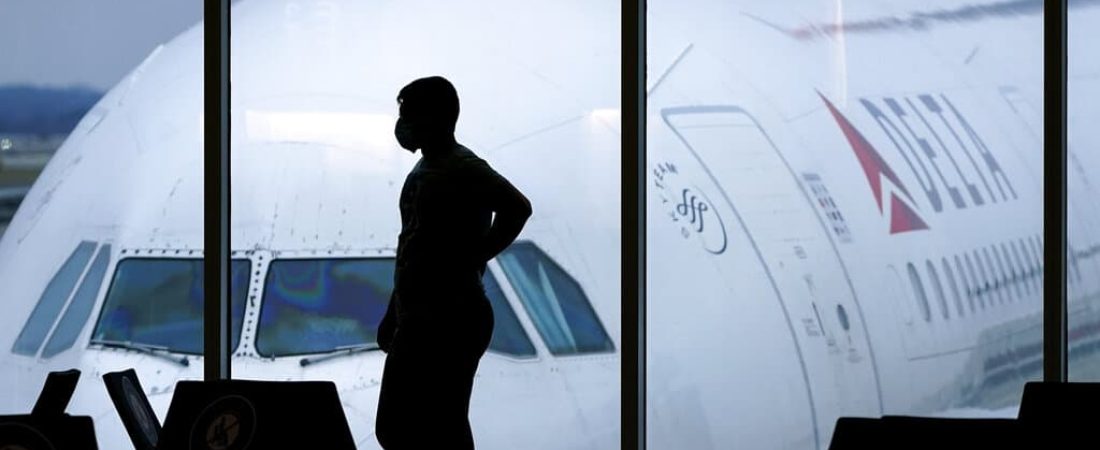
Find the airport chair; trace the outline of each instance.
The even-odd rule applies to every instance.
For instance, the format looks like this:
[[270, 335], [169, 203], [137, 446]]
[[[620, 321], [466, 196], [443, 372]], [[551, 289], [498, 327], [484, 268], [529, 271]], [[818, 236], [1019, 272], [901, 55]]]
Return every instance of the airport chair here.
[[938, 417], [885, 416], [880, 419], [860, 418], [839, 418], [828, 450], [913, 449], [957, 449], [994, 448], [999, 450], [1023, 448], [1023, 432], [1015, 419], [942, 418]]
[[37, 416], [63, 415], [70, 401], [79, 380], [81, 372], [75, 368], [65, 371], [51, 372], [49, 373], [31, 414]]
[[[1036, 448], [1086, 448], [1081, 442], [1095, 443], [1095, 426], [1100, 422], [1100, 414], [1096, 407], [1100, 399], [1100, 383], [1068, 382], [1030, 382], [1025, 385], [1018, 414], [1018, 419], [1035, 443]], [[1096, 448], [1094, 443], [1087, 448]]]
[[836, 423], [828, 450], [860, 450], [878, 448], [882, 446], [878, 445], [883, 442], [881, 420], [874, 418], [850, 417], [840, 417]]
[[0, 449], [45, 449], [96, 450], [97, 446], [92, 418], [88, 416], [70, 416], [65, 411], [79, 381], [80, 371], [74, 369], [66, 371], [49, 373], [31, 414], [0, 416]]
[[110, 397], [136, 450], [155, 450], [161, 430], [161, 425], [146, 396], [141, 386], [136, 373], [132, 368], [123, 371], [107, 373], [102, 376]]
[[158, 442], [159, 450], [189, 450], [194, 448], [251, 449], [287, 449], [310, 448], [330, 450], [352, 450], [356, 448], [334, 383], [314, 381], [288, 382], [243, 380], [192, 381], [186, 380], [177, 382]]

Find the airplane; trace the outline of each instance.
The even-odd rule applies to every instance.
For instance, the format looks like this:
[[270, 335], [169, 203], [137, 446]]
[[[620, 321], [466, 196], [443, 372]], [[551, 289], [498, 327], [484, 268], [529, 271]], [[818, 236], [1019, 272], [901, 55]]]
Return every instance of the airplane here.
[[[837, 416], [886, 414], [1013, 415], [1022, 384], [1041, 372], [1041, 17], [1032, 3], [893, 2], [889, 5], [832, 0], [701, 2], [649, 2], [646, 212], [647, 239], [647, 441], [650, 448], [826, 448]], [[335, 381], [358, 447], [374, 449], [373, 419], [384, 354], [373, 350], [374, 326], [387, 300], [398, 225], [396, 201], [402, 178], [418, 158], [399, 149], [392, 136], [396, 91], [413, 78], [440, 73], [456, 83], [462, 103], [457, 136], [527, 194], [536, 210], [518, 242], [490, 264], [485, 283], [497, 319], [493, 345], [480, 364], [469, 414], [478, 448], [618, 449], [620, 428], [620, 189], [619, 8], [614, 2], [476, 3], [253, 0], [232, 5], [232, 111], [233, 373], [236, 378]], [[28, 409], [46, 371], [77, 367], [84, 372], [69, 413], [93, 415], [102, 448], [129, 448], [128, 440], [98, 378], [103, 373], [135, 367], [158, 416], [163, 418], [176, 380], [202, 378], [201, 333], [202, 182], [201, 27], [196, 26], [153, 52], [87, 114], [32, 187], [0, 243], [0, 284], [7, 287], [0, 367], [7, 382], [0, 408], [14, 413]], [[1071, 371], [1086, 378], [1096, 337], [1094, 207], [1089, 203], [1092, 136], [1083, 132], [1071, 140]], [[1096, 93], [1094, 61], [1069, 65], [1074, 98]], [[1070, 13], [1094, 21], [1098, 10], [1079, 0]], [[1071, 29], [1071, 42], [1096, 42], [1088, 33]], [[445, 35], [417, 30], [470, 30]], [[1075, 114], [1092, 106], [1073, 102]]]
[[[649, 448], [827, 449], [837, 417], [889, 415], [1015, 417], [1024, 382], [1042, 379], [1043, 1], [838, 1], [649, 3], [648, 39], [647, 180], [647, 427]], [[1098, 312], [1096, 205], [1097, 136], [1085, 123], [1100, 92], [1095, 59], [1084, 55], [1099, 42], [1086, 26], [1100, 19], [1095, 2], [1070, 2], [1069, 49], [1070, 140], [1069, 211], [1069, 343], [1071, 379], [1095, 379]]]
[[[618, 3], [573, 1], [531, 5], [493, 0], [470, 6], [432, 1], [235, 1], [232, 8], [232, 201], [233, 378], [276, 380], [329, 380], [335, 382], [357, 447], [378, 448], [373, 428], [384, 353], [374, 350], [376, 327], [388, 302], [399, 221], [396, 201], [405, 176], [420, 157], [398, 147], [393, 136], [399, 88], [418, 77], [443, 74], [457, 86], [463, 108], [457, 137], [518, 186], [537, 208], [517, 243], [491, 263], [484, 283], [495, 310], [494, 340], [480, 364], [470, 412], [478, 446], [484, 448], [617, 448], [619, 439], [619, 181], [619, 73]], [[130, 448], [129, 440], [100, 378], [104, 373], [134, 368], [158, 417], [163, 421], [177, 381], [202, 379], [203, 131], [202, 127], [203, 29], [198, 24], [152, 52], [86, 114], [31, 187], [0, 243], [0, 281], [5, 287], [0, 366], [7, 386], [0, 395], [0, 411], [19, 412], [29, 407], [47, 371], [79, 368], [83, 375], [67, 412], [93, 417], [101, 449]], [[452, 34], [418, 32], [417, 27], [457, 30]]]

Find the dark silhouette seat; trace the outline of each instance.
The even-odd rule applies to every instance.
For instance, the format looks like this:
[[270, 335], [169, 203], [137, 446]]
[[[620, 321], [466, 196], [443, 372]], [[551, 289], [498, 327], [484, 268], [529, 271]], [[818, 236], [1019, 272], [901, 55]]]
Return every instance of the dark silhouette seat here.
[[912, 416], [885, 416], [881, 418], [865, 418], [843, 417], [838, 419], [829, 450], [897, 449], [959, 449], [994, 448], [999, 450], [1023, 448], [1025, 435], [1016, 419], [918, 417]]
[[1070, 382], [1049, 383], [1045, 382], [1030, 382], [1025, 385], [1018, 415], [1018, 419], [1028, 434], [1049, 448], [1096, 448], [1095, 444], [1085, 447], [1076, 446], [1069, 443], [1095, 442], [1095, 426], [1100, 420], [1100, 410], [1096, 409], [1100, 401], [1100, 383]]
[[46, 450], [51, 449], [94, 450], [98, 448], [92, 419], [87, 416], [69, 416], [65, 411], [79, 381], [80, 370], [73, 370], [49, 373], [31, 414], [0, 416], [0, 449]]
[[181, 381], [177, 383], [157, 444], [158, 449], [166, 450], [199, 448], [224, 449], [285, 449], [311, 448], [331, 450], [356, 449], [334, 382], [325, 381], [284, 382], [244, 380], [219, 380], [215, 381]]
[[37, 416], [60, 415], [64, 414], [78, 383], [81, 371], [74, 369], [49, 373], [31, 414]]
[[132, 368], [127, 370], [103, 374], [103, 379], [112, 402], [136, 450], [152, 450], [156, 448], [161, 429], [161, 425], [142, 388], [136, 373]]

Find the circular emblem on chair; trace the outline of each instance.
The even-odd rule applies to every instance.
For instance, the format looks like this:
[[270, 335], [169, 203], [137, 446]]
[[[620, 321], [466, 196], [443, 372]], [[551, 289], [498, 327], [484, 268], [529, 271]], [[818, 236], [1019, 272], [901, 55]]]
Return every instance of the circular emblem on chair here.
[[194, 450], [243, 450], [248, 448], [253, 439], [256, 427], [256, 410], [250, 401], [240, 395], [231, 395], [219, 398], [204, 409], [192, 427], [190, 435], [190, 448]]

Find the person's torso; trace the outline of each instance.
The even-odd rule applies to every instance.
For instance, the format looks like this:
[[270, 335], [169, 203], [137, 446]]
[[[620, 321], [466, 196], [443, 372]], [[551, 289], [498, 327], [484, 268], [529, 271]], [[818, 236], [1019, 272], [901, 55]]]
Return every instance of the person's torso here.
[[480, 158], [461, 145], [457, 145], [452, 153], [438, 158], [422, 158], [408, 175], [403, 186], [399, 202], [402, 224], [397, 251], [397, 272], [395, 276], [395, 289], [425, 292], [432, 287], [443, 289], [467, 286], [480, 289], [480, 274], [484, 267], [478, 252], [491, 224], [492, 212], [485, 199], [475, 194], [472, 165], [480, 162]]

